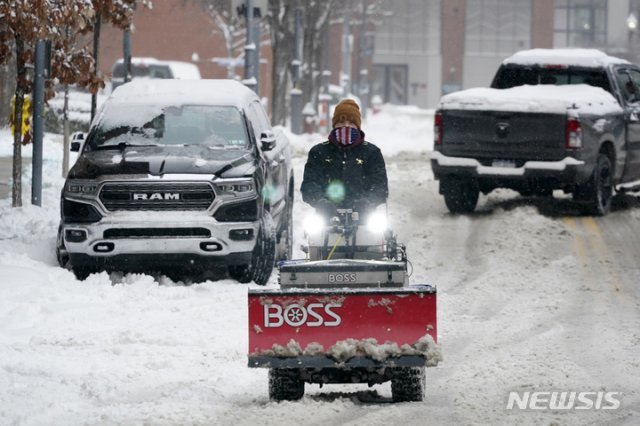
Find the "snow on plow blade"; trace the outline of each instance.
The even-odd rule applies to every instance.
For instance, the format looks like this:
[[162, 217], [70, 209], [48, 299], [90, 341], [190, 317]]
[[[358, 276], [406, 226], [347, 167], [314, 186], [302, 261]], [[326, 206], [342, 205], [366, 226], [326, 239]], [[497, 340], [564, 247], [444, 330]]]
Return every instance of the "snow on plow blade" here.
[[284, 289], [278, 290], [260, 289], [250, 289], [248, 297], [249, 323], [249, 366], [274, 368], [321, 367], [339, 366], [343, 367], [394, 366], [432, 366], [438, 363], [439, 351], [436, 345], [437, 335], [436, 310], [436, 289], [428, 285], [414, 285], [400, 288], [382, 288]]

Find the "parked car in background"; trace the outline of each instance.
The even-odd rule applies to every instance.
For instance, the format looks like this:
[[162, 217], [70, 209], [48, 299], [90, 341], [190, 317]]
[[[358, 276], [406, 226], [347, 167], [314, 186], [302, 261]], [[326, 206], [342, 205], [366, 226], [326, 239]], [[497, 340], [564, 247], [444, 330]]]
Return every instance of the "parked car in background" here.
[[231, 80], [135, 80], [115, 90], [93, 122], [86, 138], [75, 137], [72, 148], [78, 149], [83, 138], [81, 152], [65, 183], [61, 198], [61, 220], [57, 242], [57, 255], [60, 265], [73, 271], [80, 277], [99, 270], [143, 272], [155, 271], [191, 275], [227, 267], [230, 276], [241, 282], [267, 283], [276, 259], [290, 259], [292, 248], [292, 214], [294, 185], [289, 142], [283, 132], [274, 132], [266, 113], [256, 94], [239, 82]]
[[[199, 68], [194, 64], [188, 62], [160, 60], [149, 57], [133, 57], [131, 60], [131, 80], [143, 78], [152, 79], [182, 79], [189, 80], [201, 78]], [[120, 59], [112, 66], [112, 90], [124, 83], [125, 71], [124, 60]]]
[[640, 67], [593, 49], [536, 49], [520, 52], [505, 60], [499, 68], [490, 88], [475, 88], [449, 94], [442, 97], [434, 118], [434, 150], [431, 160], [434, 175], [440, 182], [440, 191], [449, 210], [454, 213], [470, 212], [475, 209], [480, 192], [488, 193], [497, 187], [518, 190], [522, 195], [552, 196], [552, 191], [558, 189], [570, 194], [589, 214], [604, 215], [609, 212], [612, 198], [616, 191], [640, 189]]

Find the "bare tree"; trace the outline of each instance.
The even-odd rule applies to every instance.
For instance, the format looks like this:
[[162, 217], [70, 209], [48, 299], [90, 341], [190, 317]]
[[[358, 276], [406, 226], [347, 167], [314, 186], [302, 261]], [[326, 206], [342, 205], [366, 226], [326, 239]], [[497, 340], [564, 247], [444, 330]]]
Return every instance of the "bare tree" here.
[[291, 78], [291, 71], [290, 67], [293, 56], [294, 27], [295, 9], [301, 2], [297, 0], [268, 0], [268, 7], [269, 9], [267, 18], [270, 28], [273, 52], [272, 75], [273, 76], [271, 106], [273, 124], [284, 125], [289, 117], [289, 97]]
[[235, 78], [235, 72], [234, 68], [236, 60], [240, 58], [245, 53], [241, 48], [245, 43], [245, 31], [242, 25], [242, 21], [231, 8], [231, 0], [183, 0], [183, 4], [190, 1], [200, 7], [206, 14], [211, 24], [213, 34], [218, 34], [223, 38], [227, 54], [227, 64], [228, 69], [227, 78]]
[[327, 39], [323, 36], [329, 31], [330, 17], [335, 14], [341, 2], [337, 0], [327, 0], [323, 1], [313, 1], [305, 5], [305, 13], [304, 17], [305, 21], [304, 30], [303, 55], [302, 76], [301, 88], [303, 92], [303, 103], [310, 102], [316, 105], [322, 81], [322, 73], [324, 65], [322, 62], [324, 51], [330, 47], [322, 45]]
[[[305, 16], [302, 77], [302, 87], [305, 101], [315, 100], [319, 89], [320, 63], [323, 49], [321, 33], [328, 30], [329, 16], [334, 7], [341, 2], [334, 0], [269, 0], [265, 23], [270, 34], [272, 51], [272, 89], [271, 102], [272, 124], [285, 125], [290, 115], [289, 100], [291, 85], [291, 64], [293, 56], [294, 22], [296, 8], [301, 8]], [[213, 25], [223, 36], [230, 60], [244, 54], [238, 48], [242, 44], [238, 37], [244, 37], [244, 21], [234, 17], [234, 11], [230, 9], [230, 0], [190, 0], [202, 7], [207, 13]]]
[[[37, 40], [44, 39], [51, 41], [52, 47], [51, 76], [63, 84], [75, 84], [95, 92], [105, 84], [102, 78], [98, 76], [93, 58], [86, 45], [78, 49], [75, 45], [75, 37], [89, 33], [93, 30], [95, 13], [99, 12], [104, 20], [118, 27], [123, 28], [129, 25], [136, 0], [0, 0], [0, 65], [8, 63], [14, 57], [16, 61], [16, 77], [14, 113], [15, 121], [13, 161], [13, 177], [12, 200], [14, 208], [22, 205], [21, 196], [21, 145], [29, 141], [29, 136], [22, 138], [22, 109], [25, 95], [33, 90], [33, 77], [26, 71], [34, 65], [35, 47]], [[53, 81], [49, 80], [47, 84], [46, 98], [53, 96]], [[66, 36], [66, 27], [73, 37]]]
[[15, 83], [16, 79], [15, 58], [12, 57], [8, 62], [0, 65], [0, 127], [9, 122], [9, 118], [11, 114], [10, 109], [10, 99], [15, 90]]

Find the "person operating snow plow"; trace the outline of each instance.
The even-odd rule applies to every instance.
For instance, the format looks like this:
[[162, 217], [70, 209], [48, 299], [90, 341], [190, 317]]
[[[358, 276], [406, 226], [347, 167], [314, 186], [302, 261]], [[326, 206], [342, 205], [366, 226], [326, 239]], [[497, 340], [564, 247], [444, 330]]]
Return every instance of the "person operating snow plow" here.
[[425, 368], [437, 365], [441, 357], [437, 341], [436, 288], [428, 284], [413, 284], [409, 282], [408, 261], [405, 245], [398, 242], [387, 221], [386, 212], [373, 211], [388, 198], [388, 184], [385, 163], [379, 148], [364, 139], [359, 106], [353, 100], [343, 100], [336, 107], [328, 140], [311, 148], [306, 165], [301, 189], [303, 200], [317, 210], [305, 218], [303, 226], [307, 243], [303, 248], [307, 258], [280, 262], [278, 266], [278, 288], [248, 289], [248, 365], [253, 368], [269, 368], [269, 398], [277, 401], [302, 399], [306, 383], [324, 384], [359, 383], [373, 385], [390, 381], [393, 402], [424, 401], [426, 380]]
[[354, 100], [344, 99], [336, 105], [332, 120], [332, 128], [327, 141], [318, 144], [310, 149], [305, 167], [301, 190], [303, 201], [314, 207], [318, 213], [326, 217], [333, 217], [338, 209], [352, 209], [365, 216], [379, 205], [386, 202], [388, 195], [388, 183], [384, 158], [379, 148], [365, 139], [365, 134], [361, 129], [361, 118], [360, 109]]

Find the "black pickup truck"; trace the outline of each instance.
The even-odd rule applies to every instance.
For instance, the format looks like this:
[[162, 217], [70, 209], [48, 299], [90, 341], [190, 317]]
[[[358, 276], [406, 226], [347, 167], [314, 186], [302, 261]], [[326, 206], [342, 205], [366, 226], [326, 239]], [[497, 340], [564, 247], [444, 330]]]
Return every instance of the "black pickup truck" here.
[[228, 80], [152, 80], [135, 80], [116, 88], [92, 124], [77, 161], [70, 171], [61, 195], [61, 219], [57, 243], [57, 255], [60, 265], [74, 271], [79, 278], [100, 270], [135, 272], [161, 271], [180, 277], [226, 268], [233, 279], [265, 285], [269, 278], [276, 259], [291, 259], [292, 239], [293, 174], [289, 141], [283, 133], [274, 131], [257, 95], [239, 82]]
[[449, 94], [441, 98], [434, 119], [434, 150], [431, 160], [432, 169], [448, 208], [453, 213], [467, 213], [475, 210], [480, 192], [486, 194], [497, 188], [510, 188], [525, 196], [551, 196], [556, 189], [569, 193], [591, 215], [605, 215], [609, 212], [612, 198], [616, 191], [640, 189], [640, 67], [593, 49], [535, 49], [519, 52], [502, 62], [489, 88], [475, 88]]

